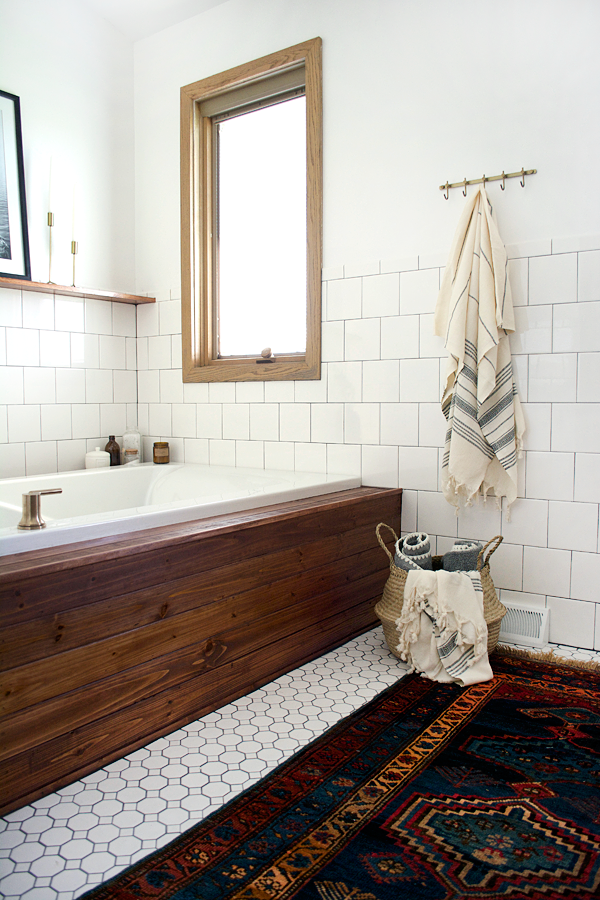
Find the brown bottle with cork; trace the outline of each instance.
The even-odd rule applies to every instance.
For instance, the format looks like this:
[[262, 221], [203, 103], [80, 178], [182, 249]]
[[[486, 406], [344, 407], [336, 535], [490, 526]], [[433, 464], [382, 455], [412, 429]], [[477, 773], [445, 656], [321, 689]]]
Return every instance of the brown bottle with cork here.
[[119, 445], [116, 441], [114, 435], [110, 435], [109, 440], [104, 449], [110, 454], [110, 466], [116, 466], [120, 464], [120, 449]]

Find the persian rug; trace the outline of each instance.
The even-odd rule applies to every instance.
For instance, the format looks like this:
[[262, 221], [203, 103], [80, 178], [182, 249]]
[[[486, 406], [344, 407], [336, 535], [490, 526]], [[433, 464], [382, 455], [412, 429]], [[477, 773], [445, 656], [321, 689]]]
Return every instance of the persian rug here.
[[107, 883], [85, 895], [88, 900], [336, 900], [449, 900], [453, 898], [503, 898], [537, 900], [588, 898], [600, 895], [600, 672], [495, 653], [492, 657], [494, 680], [465, 687], [431, 682], [415, 674], [407, 676], [323, 735], [240, 796], [169, 844]]

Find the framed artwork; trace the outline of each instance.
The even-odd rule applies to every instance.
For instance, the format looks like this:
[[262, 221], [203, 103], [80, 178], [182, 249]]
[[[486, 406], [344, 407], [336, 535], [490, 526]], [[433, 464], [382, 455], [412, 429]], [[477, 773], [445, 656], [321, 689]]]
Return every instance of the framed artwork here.
[[27, 279], [31, 277], [26, 208], [25, 186], [19, 97], [0, 90], [0, 276]]

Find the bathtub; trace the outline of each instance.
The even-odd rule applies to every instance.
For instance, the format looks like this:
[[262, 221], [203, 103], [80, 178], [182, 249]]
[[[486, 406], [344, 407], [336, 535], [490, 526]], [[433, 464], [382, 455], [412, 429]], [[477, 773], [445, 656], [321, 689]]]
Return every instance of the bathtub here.
[[[0, 480], [0, 556], [58, 546], [91, 539], [128, 533], [158, 526], [175, 524], [359, 487], [360, 477], [179, 463], [161, 464], [145, 463], [131, 466], [73, 471], [39, 476], [19, 477]], [[62, 487], [62, 493], [42, 497], [41, 508], [46, 527], [35, 531], [19, 531], [17, 526], [22, 514], [22, 494], [34, 490], [45, 490]]]

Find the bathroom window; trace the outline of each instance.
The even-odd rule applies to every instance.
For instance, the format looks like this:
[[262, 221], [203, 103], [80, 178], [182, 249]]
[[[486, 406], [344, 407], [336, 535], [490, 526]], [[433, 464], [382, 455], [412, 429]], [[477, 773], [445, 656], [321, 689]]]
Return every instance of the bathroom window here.
[[320, 378], [321, 238], [322, 229], [321, 74], [321, 42], [319, 38], [181, 88], [182, 325], [183, 339], [183, 381], [307, 380]]

